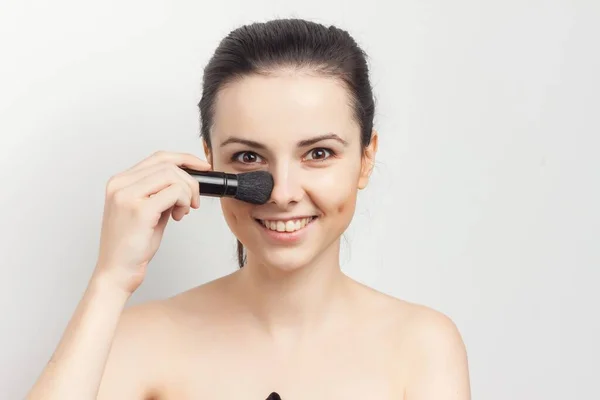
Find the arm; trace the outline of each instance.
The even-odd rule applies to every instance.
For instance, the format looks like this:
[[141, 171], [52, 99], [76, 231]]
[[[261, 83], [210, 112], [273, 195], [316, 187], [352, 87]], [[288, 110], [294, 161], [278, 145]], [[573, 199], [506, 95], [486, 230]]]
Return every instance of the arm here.
[[91, 280], [84, 295], [77, 307], [54, 354], [27, 397], [28, 400], [35, 400], [42, 399], [46, 400], [74, 398], [82, 400], [95, 399], [119, 319], [129, 295], [106, 281], [99, 277]]
[[[96, 399], [100, 390], [111, 395], [128, 398], [138, 397], [132, 373], [140, 373], [138, 368], [128, 368], [122, 376], [112, 372], [123, 370], [109, 366], [108, 378], [103, 378], [108, 360], [110, 365], [119, 365], [114, 360], [125, 359], [127, 355], [120, 349], [115, 356], [109, 357], [115, 336], [120, 336], [119, 343], [127, 340], [129, 329], [118, 329], [126, 334], [116, 334], [118, 325], [131, 326], [121, 322], [121, 315], [128, 299], [143, 281], [149, 263], [158, 249], [166, 226], [171, 217], [178, 222], [192, 209], [199, 207], [199, 186], [196, 180], [182, 170], [180, 166], [203, 170], [210, 170], [210, 165], [190, 154], [180, 153], [157, 152], [129, 169], [112, 177], [107, 184], [102, 224], [98, 262], [87, 289], [65, 331], [53, 356], [28, 395], [29, 400], [48, 400], [61, 399], [91, 400]], [[100, 387], [103, 379], [109, 382]]]
[[466, 350], [460, 334], [454, 323], [446, 316], [431, 310], [422, 311], [415, 321], [413, 340], [415, 350], [411, 378], [405, 393], [405, 400], [471, 400], [470, 383]]

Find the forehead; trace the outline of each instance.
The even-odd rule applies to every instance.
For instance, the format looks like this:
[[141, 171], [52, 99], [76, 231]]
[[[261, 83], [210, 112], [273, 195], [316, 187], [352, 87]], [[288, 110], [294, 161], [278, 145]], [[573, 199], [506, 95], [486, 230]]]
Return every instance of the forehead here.
[[358, 136], [359, 128], [354, 119], [349, 93], [340, 80], [333, 78], [298, 72], [284, 72], [271, 75], [250, 75], [237, 80], [220, 89], [216, 99], [212, 137], [214, 142], [222, 141], [229, 135], [241, 135], [247, 138], [269, 140], [270, 138], [280, 140], [288, 138], [295, 141], [302, 137], [333, 132], [349, 142], [354, 141], [354, 136]]

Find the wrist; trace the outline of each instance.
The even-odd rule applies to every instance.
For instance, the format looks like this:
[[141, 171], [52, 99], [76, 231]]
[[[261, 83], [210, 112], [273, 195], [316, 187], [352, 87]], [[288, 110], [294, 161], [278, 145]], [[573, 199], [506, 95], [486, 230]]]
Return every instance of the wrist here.
[[89, 290], [94, 294], [98, 294], [104, 297], [108, 296], [108, 297], [124, 303], [128, 300], [132, 293], [129, 291], [124, 289], [118, 284], [118, 280], [112, 277], [107, 273], [98, 271], [98, 268], [93, 274], [89, 284]]

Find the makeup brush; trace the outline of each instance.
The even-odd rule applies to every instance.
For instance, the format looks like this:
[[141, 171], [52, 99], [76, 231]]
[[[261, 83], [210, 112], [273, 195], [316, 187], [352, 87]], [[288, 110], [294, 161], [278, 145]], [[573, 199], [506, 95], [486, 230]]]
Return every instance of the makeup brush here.
[[275, 392], [272, 392], [266, 400], [282, 400], [279, 394]]
[[273, 176], [268, 171], [254, 171], [237, 174], [228, 173], [216, 171], [199, 171], [186, 168], [181, 168], [199, 182], [200, 196], [219, 197], [231, 197], [248, 203], [260, 205], [266, 203], [269, 199], [274, 186]]

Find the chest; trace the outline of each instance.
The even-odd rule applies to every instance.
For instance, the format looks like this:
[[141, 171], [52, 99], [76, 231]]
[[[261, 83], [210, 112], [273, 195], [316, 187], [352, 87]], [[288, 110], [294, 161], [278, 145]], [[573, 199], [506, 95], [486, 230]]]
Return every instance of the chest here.
[[174, 354], [170, 361], [170, 374], [164, 375], [166, 379], [161, 385], [157, 400], [218, 399], [264, 400], [273, 392], [277, 392], [283, 400], [380, 399], [402, 399], [405, 383], [400, 361], [395, 358], [394, 354], [376, 345], [348, 346], [339, 344], [329, 349], [317, 347], [286, 357], [259, 350], [251, 345], [246, 346], [206, 349], [200, 353], [191, 351], [186, 354]]
[[323, 375], [316, 377], [306, 377], [301, 375], [294, 377], [289, 377], [285, 381], [272, 379], [267, 371], [262, 375], [246, 371], [246, 376], [237, 375], [238, 371], [230, 372], [225, 371], [221, 374], [214, 373], [207, 379], [198, 378], [173, 380], [169, 384], [164, 386], [156, 400], [175, 400], [202, 399], [219, 400], [240, 399], [265, 400], [271, 392], [276, 392], [280, 395], [282, 400], [297, 400], [366, 399], [397, 400], [403, 398], [403, 388], [400, 382], [391, 380], [383, 376], [375, 376], [368, 371], [364, 371], [360, 376], [352, 375], [343, 377], [339, 374], [317, 369]]

